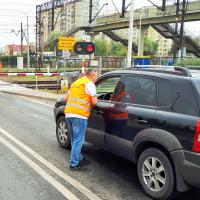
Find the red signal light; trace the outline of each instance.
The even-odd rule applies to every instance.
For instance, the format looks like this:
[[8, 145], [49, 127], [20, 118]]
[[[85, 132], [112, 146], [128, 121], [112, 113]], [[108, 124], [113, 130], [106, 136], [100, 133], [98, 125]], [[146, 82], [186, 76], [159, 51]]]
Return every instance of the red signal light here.
[[95, 49], [95, 45], [91, 42], [77, 42], [74, 46], [74, 52], [78, 54], [79, 55], [90, 55], [94, 53]]
[[94, 50], [94, 45], [91, 45], [91, 44], [87, 46], [87, 51], [89, 52], [93, 52]]

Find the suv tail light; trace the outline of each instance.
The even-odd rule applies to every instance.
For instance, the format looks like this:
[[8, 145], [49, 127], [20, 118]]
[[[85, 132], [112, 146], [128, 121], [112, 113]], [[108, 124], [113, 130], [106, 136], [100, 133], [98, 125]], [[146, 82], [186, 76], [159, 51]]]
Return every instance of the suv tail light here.
[[195, 152], [200, 153], [200, 120], [198, 120], [197, 124], [196, 124], [194, 137], [193, 146], [193, 152]]

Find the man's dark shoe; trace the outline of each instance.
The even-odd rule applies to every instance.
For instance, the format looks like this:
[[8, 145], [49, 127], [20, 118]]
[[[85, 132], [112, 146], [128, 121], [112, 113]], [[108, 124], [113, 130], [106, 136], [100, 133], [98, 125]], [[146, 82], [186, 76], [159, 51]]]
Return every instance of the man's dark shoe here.
[[88, 160], [85, 158], [82, 159], [84, 160], [79, 161], [79, 165], [83, 165], [91, 163], [88, 161], [90, 160]]
[[87, 171], [87, 168], [84, 168], [82, 165], [78, 164], [78, 165], [73, 167], [71, 166], [70, 165], [70, 170], [73, 171]]

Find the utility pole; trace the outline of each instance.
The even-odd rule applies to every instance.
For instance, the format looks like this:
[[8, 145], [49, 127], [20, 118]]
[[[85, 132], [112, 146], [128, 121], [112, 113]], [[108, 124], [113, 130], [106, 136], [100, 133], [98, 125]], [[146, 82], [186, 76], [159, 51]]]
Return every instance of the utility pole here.
[[21, 32], [20, 30], [21, 34], [21, 55], [20, 55], [22, 58], [23, 54], [23, 24], [21, 22]]
[[132, 52], [133, 38], [133, 29], [134, 13], [134, 0], [131, 0], [130, 16], [129, 26], [128, 41], [128, 47], [127, 62], [127, 68], [131, 67], [132, 56]]
[[126, 7], [126, 0], [123, 0], [122, 3], [122, 12], [120, 17], [123, 18], [125, 17]]
[[92, 22], [93, 10], [93, 0], [90, 0], [89, 9], [89, 24], [93, 23]]
[[36, 8], [36, 72], [38, 69], [39, 64], [40, 66], [40, 55], [39, 55], [41, 43], [40, 37], [41, 39], [41, 5], [37, 5]]
[[52, 5], [52, 24], [51, 31], [54, 31], [54, 23], [55, 19], [54, 21], [55, 11], [55, 0], [53, 0]]
[[29, 39], [29, 20], [27, 15], [27, 65], [29, 70], [30, 66], [30, 52]]

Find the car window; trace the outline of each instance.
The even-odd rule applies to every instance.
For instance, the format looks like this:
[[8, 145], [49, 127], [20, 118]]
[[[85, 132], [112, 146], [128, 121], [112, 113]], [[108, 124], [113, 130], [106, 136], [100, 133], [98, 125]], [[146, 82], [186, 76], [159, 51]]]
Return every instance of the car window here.
[[[156, 80], [152, 78], [147, 77], [131, 76], [127, 76], [124, 81], [124, 87], [124, 91], [126, 98], [122, 98], [122, 100], [120, 101], [127, 103], [127, 102], [137, 104], [143, 105], [156, 106]], [[122, 90], [123, 88], [123, 87], [121, 88]]]
[[193, 102], [192, 103], [190, 96], [189, 98], [184, 95], [185, 94], [179, 93], [178, 94], [177, 99], [172, 107], [172, 111], [175, 111], [173, 112], [189, 115], [198, 115], [198, 108], [195, 101]]
[[164, 80], [159, 80], [158, 85], [158, 104], [160, 108], [160, 109], [165, 110], [172, 112], [183, 114], [192, 115], [197, 115], [198, 111], [198, 108], [196, 104], [195, 97], [193, 99], [192, 96], [193, 96], [192, 91], [189, 90], [185, 88], [184, 89], [177, 87], [174, 83], [173, 85], [170, 81]]
[[117, 76], [113, 77], [109, 77], [102, 80], [96, 84], [97, 95], [99, 96], [100, 95], [108, 93], [114, 93], [118, 84], [118, 81], [119, 83], [121, 77], [120, 76]]
[[160, 107], [164, 106], [168, 106], [172, 104], [173, 102], [173, 88], [171, 82], [166, 80], [159, 80], [158, 85], [158, 106]]

